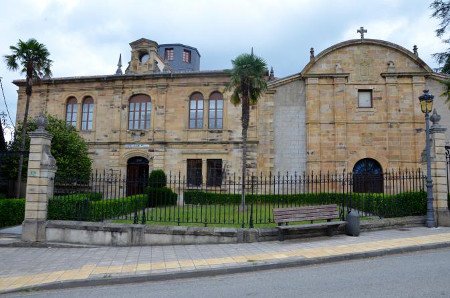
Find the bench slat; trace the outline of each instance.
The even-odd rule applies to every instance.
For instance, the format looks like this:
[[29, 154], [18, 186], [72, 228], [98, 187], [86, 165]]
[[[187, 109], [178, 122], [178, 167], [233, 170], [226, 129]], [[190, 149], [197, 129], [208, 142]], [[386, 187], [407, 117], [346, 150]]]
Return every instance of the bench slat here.
[[274, 220], [276, 223], [296, 221], [315, 220], [324, 220], [335, 219], [339, 217], [339, 214], [336, 203], [331, 205], [305, 206], [301, 207], [281, 208], [274, 208], [273, 210]]

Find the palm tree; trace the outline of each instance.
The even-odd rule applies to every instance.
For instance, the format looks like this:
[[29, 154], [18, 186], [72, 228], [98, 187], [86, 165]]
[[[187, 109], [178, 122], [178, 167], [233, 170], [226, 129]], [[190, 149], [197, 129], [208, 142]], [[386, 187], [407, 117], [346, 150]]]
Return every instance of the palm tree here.
[[23, 156], [25, 148], [25, 140], [27, 128], [27, 122], [30, 98], [32, 94], [32, 86], [34, 81], [38, 80], [44, 76], [51, 76], [51, 71], [50, 69], [52, 61], [48, 58], [50, 54], [44, 45], [38, 42], [34, 39], [30, 39], [25, 42], [19, 39], [19, 41], [16, 46], [9, 46], [13, 54], [4, 56], [6, 64], [8, 69], [15, 71], [21, 68], [21, 73], [26, 73], [26, 95], [27, 97], [22, 128], [20, 152], [19, 165], [18, 171], [16, 196], [20, 197], [20, 192], [23, 161]]
[[245, 207], [245, 183], [247, 168], [247, 133], [249, 124], [250, 112], [250, 105], [256, 104], [263, 92], [267, 89], [267, 85], [265, 77], [268, 72], [267, 65], [263, 59], [254, 55], [253, 54], [253, 48], [251, 54], [241, 54], [234, 60], [232, 62], [233, 67], [230, 72], [230, 81], [225, 90], [232, 92], [231, 101], [235, 106], [241, 104], [242, 110], [241, 120], [242, 124], [242, 178], [242, 195], [241, 199], [242, 211]]

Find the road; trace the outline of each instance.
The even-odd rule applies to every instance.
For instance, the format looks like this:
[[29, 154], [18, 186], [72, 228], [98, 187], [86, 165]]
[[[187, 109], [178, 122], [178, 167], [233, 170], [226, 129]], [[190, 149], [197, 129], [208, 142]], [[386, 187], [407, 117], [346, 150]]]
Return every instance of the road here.
[[249, 273], [218, 276], [213, 277], [132, 284], [33, 292], [5, 295], [9, 297], [84, 297], [221, 297], [365, 297], [450, 297], [450, 249], [436, 250], [374, 258], [295, 268], [253, 272]]

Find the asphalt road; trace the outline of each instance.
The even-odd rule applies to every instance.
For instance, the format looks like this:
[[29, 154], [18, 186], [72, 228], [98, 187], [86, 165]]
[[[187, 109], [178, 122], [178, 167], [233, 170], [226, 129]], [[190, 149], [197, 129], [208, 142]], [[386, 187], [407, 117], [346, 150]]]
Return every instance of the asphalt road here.
[[304, 267], [284, 269], [192, 279], [187, 279], [145, 283], [69, 289], [10, 294], [5, 296], [12, 297], [94, 297], [225, 297], [353, 297], [450, 297], [450, 249], [429, 251], [343, 262]]

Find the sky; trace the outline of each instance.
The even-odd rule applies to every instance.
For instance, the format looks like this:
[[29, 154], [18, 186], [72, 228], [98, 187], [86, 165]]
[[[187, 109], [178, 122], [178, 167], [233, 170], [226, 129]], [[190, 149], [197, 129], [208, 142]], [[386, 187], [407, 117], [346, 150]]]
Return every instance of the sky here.
[[[283, 77], [300, 72], [309, 60], [309, 49], [314, 46], [316, 54], [339, 42], [360, 37], [356, 30], [363, 25], [367, 30], [366, 38], [386, 40], [411, 50], [417, 44], [420, 57], [432, 68], [438, 67], [432, 56], [433, 53], [444, 51], [447, 47], [434, 33], [440, 21], [431, 18], [432, 11], [429, 7], [432, 0], [223, 0], [129, 0], [125, 1], [107, 0], [1, 0], [0, 5], [0, 75], [11, 118], [15, 123], [17, 96], [17, 88], [11, 81], [25, 77], [21, 73], [8, 70], [3, 56], [11, 53], [9, 46], [17, 44], [18, 40], [33, 38], [46, 46], [53, 61], [52, 68], [53, 77], [115, 74], [120, 53], [125, 69], [130, 57], [130, 42], [143, 38], [151, 39], [160, 44], [169, 43], [180, 43], [198, 48], [201, 55], [200, 70], [214, 70], [231, 68], [231, 60], [241, 53], [248, 52], [253, 47], [255, 54], [265, 59], [268, 65], [274, 68], [275, 77]], [[0, 93], [0, 113], [6, 112], [6, 106]]]

